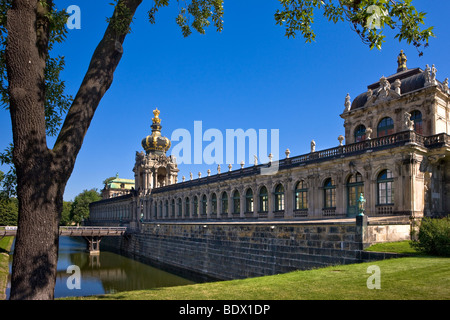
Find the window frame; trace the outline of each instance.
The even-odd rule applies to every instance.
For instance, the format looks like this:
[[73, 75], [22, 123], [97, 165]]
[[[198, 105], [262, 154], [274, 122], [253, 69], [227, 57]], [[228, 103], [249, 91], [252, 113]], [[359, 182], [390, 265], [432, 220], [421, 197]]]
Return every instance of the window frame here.
[[332, 209], [336, 208], [336, 186], [334, 181], [335, 180], [330, 177], [325, 180], [323, 184], [323, 189], [324, 193], [323, 196], [324, 204], [323, 208], [326, 209]]
[[276, 185], [274, 194], [275, 206], [274, 211], [276, 212], [280, 212], [285, 210], [285, 191], [284, 186], [280, 183]]
[[221, 214], [227, 214], [228, 212], [228, 195], [226, 191], [223, 191], [221, 197]]
[[295, 187], [294, 194], [294, 210], [308, 210], [308, 189], [306, 186], [306, 182], [303, 180], [299, 180], [301, 181], [298, 181]]
[[213, 193], [211, 196], [211, 211], [212, 209], [211, 213], [213, 214], [217, 214], [217, 197], [216, 193]]
[[232, 195], [233, 212], [231, 213], [236, 214], [240, 214], [240, 194], [238, 190], [235, 190]]
[[[383, 117], [378, 123], [377, 128], [377, 137], [381, 137], [388, 136], [395, 133], [394, 129], [395, 130], [394, 120], [390, 117], [386, 116], [387, 117]], [[382, 125], [383, 122], [389, 122], [387, 123]]]
[[423, 135], [423, 116], [421, 111], [417, 110], [413, 110], [411, 113], [411, 115], [410, 120], [414, 122], [414, 131], [419, 134]]
[[[262, 186], [259, 191], [258, 196], [258, 203], [259, 207], [258, 208], [258, 212], [263, 213], [267, 213], [269, 208], [268, 207], [268, 190], [266, 186]], [[262, 193], [263, 190], [265, 190], [265, 193]]]
[[[366, 139], [366, 128], [362, 123], [355, 128], [354, 135], [354, 141], [355, 143], [365, 141]], [[360, 128], [364, 128], [363, 130]]]
[[[246, 192], [245, 198], [246, 198], [245, 208], [245, 212], [249, 213], [254, 211], [254, 207], [253, 190], [250, 188], [248, 188]], [[250, 195], [249, 193], [250, 191]]]
[[[377, 176], [377, 205], [394, 205], [394, 197], [395, 193], [393, 172], [388, 169], [383, 169]], [[384, 187], [382, 191], [380, 187]], [[384, 201], [381, 200], [384, 199]]]
[[202, 196], [201, 203], [201, 214], [203, 215], [207, 215], [207, 197], [205, 194]]

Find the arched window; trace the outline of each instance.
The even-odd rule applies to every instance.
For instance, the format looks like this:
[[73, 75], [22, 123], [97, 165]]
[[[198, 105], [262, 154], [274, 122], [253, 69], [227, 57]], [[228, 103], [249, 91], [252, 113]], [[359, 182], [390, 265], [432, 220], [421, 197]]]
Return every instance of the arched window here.
[[295, 190], [295, 210], [304, 210], [308, 209], [308, 203], [307, 196], [308, 190], [307, 190], [305, 181], [302, 180], [297, 183]]
[[414, 129], [417, 133], [422, 134], [423, 134], [423, 129], [422, 114], [420, 111], [416, 110], [412, 111], [411, 114], [410, 121], [411, 119], [414, 123]]
[[360, 142], [366, 140], [366, 127], [363, 125], [359, 125], [355, 130], [354, 135], [355, 139], [355, 143], [358, 142]]
[[275, 189], [275, 211], [283, 211], [284, 209], [284, 188], [282, 184], [278, 184]]
[[172, 199], [171, 204], [171, 216], [174, 217], [175, 215], [175, 199]]
[[212, 211], [211, 213], [213, 214], [217, 214], [217, 197], [215, 193], [213, 193], [211, 197], [211, 201]]
[[185, 202], [185, 217], [189, 217], [190, 215], [190, 202], [189, 197], [186, 197]]
[[253, 192], [251, 188], [248, 188], [246, 192], [246, 202], [245, 211], [248, 212], [252, 212], [254, 211], [253, 200]]
[[168, 200], [166, 200], [165, 202], [164, 211], [165, 209], [164, 216], [167, 217], [168, 217], [168, 208], [169, 210], [168, 206], [169, 208]]
[[382, 170], [378, 176], [377, 180], [378, 202], [379, 205], [388, 204], [393, 204], [394, 198], [394, 193], [393, 176], [391, 171], [389, 170]]
[[208, 214], [207, 213], [207, 199], [206, 195], [203, 195], [202, 200], [202, 210], [201, 214], [204, 215]]
[[181, 198], [178, 198], [178, 217], [181, 217], [182, 215], [182, 202]]
[[335, 208], [336, 206], [335, 197], [336, 199], [336, 187], [332, 178], [329, 178], [325, 180], [324, 185], [324, 208]]
[[222, 214], [224, 214], [228, 213], [228, 196], [226, 192], [223, 192], [221, 198], [222, 210]]
[[240, 212], [240, 195], [238, 191], [236, 189], [233, 193], [233, 213], [235, 214], [239, 214]]
[[394, 132], [394, 123], [391, 117], [384, 117], [379, 123], [377, 129], [377, 137], [381, 137], [393, 134]]
[[264, 186], [260, 189], [259, 196], [259, 212], [268, 212], [268, 192], [266, 187]]
[[347, 192], [348, 212], [348, 216], [353, 217], [358, 213], [358, 201], [361, 194], [364, 194], [364, 185], [362, 176], [359, 172], [351, 175], [347, 181]]
[[162, 201], [160, 201], [159, 204], [159, 216], [162, 217], [163, 215], [163, 208]]
[[194, 216], [198, 216], [199, 210], [198, 201], [198, 197], [196, 196], [194, 196], [194, 209], [193, 214]]

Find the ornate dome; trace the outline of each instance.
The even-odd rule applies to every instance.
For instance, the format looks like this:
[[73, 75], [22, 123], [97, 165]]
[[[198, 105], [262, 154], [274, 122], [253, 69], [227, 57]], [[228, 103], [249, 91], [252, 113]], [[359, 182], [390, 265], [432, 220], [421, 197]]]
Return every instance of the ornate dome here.
[[141, 143], [143, 147], [147, 154], [153, 153], [158, 154], [164, 154], [169, 149], [171, 145], [171, 141], [166, 137], [161, 136], [161, 120], [159, 117], [160, 112], [157, 108], [153, 111], [154, 117], [152, 120], [153, 122], [151, 126], [152, 130], [152, 134], [144, 138]]
[[[420, 68], [408, 69], [406, 65], [406, 56], [402, 50], [398, 58], [398, 68], [396, 73], [386, 78], [382, 77], [383, 80], [388, 82], [389, 86], [389, 89], [394, 89], [396, 82], [399, 84], [398, 91], [401, 95], [421, 89], [422, 89], [428, 86], [435, 85], [446, 91], [444, 84], [436, 80], [436, 71], [434, 66], [431, 68], [427, 65], [424, 71]], [[362, 93], [355, 98], [351, 104], [350, 110], [356, 110], [365, 107], [368, 102], [376, 93], [381, 87], [381, 80], [368, 86], [368, 90]]]

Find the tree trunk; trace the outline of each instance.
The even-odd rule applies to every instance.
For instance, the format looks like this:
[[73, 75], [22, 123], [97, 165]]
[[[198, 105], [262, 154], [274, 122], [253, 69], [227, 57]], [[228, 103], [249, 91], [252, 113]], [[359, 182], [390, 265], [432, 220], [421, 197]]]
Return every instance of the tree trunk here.
[[[53, 299], [58, 253], [60, 215], [62, 211], [64, 189], [74, 167], [76, 158], [95, 111], [101, 99], [112, 83], [114, 72], [122, 56], [121, 46], [126, 35], [117, 35], [113, 28], [109, 26], [93, 55], [87, 73], [70, 109], [53, 150], [47, 148], [45, 116], [45, 84], [44, 73], [48, 47], [48, 21], [45, 7], [41, 6], [41, 0], [14, 0], [8, 14], [7, 23], [8, 35], [6, 57], [14, 147], [13, 158], [17, 176], [17, 192], [19, 203], [18, 230], [14, 249], [10, 299]], [[120, 0], [128, 8], [132, 18], [142, 0]], [[51, 0], [46, 1], [51, 5]]]
[[13, 258], [10, 300], [17, 300], [30, 299], [37, 300], [46, 300], [54, 298], [54, 290], [57, 268], [59, 233], [59, 214], [62, 210], [62, 193], [58, 187], [52, 183], [52, 178], [49, 174], [46, 178], [33, 180], [33, 184], [22, 185], [19, 195], [19, 226], [15, 246]]

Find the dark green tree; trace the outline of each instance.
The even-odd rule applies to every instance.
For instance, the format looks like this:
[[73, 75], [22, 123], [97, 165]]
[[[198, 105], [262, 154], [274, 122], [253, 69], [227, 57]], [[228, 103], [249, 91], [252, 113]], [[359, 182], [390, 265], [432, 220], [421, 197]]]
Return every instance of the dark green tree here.
[[73, 222], [71, 219], [70, 215], [73, 202], [74, 201], [64, 201], [63, 204], [63, 209], [61, 215], [60, 225], [67, 226], [72, 224]]
[[7, 226], [15, 226], [17, 225], [18, 217], [18, 208], [17, 199], [15, 198], [6, 198], [0, 197], [0, 225]]
[[97, 189], [92, 189], [90, 190], [84, 190], [83, 192], [76, 196], [72, 204], [70, 212], [70, 221], [77, 223], [75, 224], [79, 224], [84, 220], [89, 218], [89, 204], [93, 202], [101, 200], [101, 197]]
[[[15, 226], [17, 225], [18, 215], [18, 207], [16, 198], [9, 198], [8, 193], [0, 189], [0, 225], [4, 225]], [[4, 173], [0, 169], [0, 185], [1, 185], [5, 177]]]
[[[103, 36], [93, 54], [84, 78], [77, 93], [73, 99], [62, 94], [64, 88], [57, 71], [63, 68], [63, 60], [49, 57], [52, 46], [65, 38], [65, 12], [57, 10], [52, 0], [0, 0], [0, 38], [2, 47], [0, 58], [0, 94], [10, 113], [13, 133], [13, 144], [9, 151], [16, 179], [19, 211], [18, 230], [15, 246], [11, 280], [11, 299], [53, 299], [58, 253], [59, 225], [63, 204], [63, 194], [90, 123], [103, 96], [112, 84], [114, 72], [123, 55], [123, 43], [128, 33], [135, 13], [143, 0], [115, 0], [113, 4], [115, 8]], [[427, 43], [432, 34], [431, 29], [420, 30], [425, 15], [416, 11], [409, 0], [279, 0], [282, 8], [275, 13], [275, 21], [286, 28], [286, 36], [293, 37], [299, 31], [307, 41], [315, 40], [312, 28], [314, 10], [318, 10], [334, 23], [347, 20], [366, 44], [379, 48], [384, 40], [383, 29], [374, 29], [367, 25], [368, 18], [374, 18], [368, 8], [378, 8], [385, 13], [377, 21], [380, 25], [397, 29], [397, 38], [408, 42], [419, 48]], [[202, 34], [211, 23], [220, 32], [223, 27], [223, 0], [177, 0], [180, 10], [175, 20], [185, 37], [194, 30]], [[154, 0], [148, 12], [149, 23], [155, 23], [157, 13], [161, 8], [169, 5], [169, 0]], [[47, 134], [54, 134], [58, 137], [52, 149], [47, 146]]]

